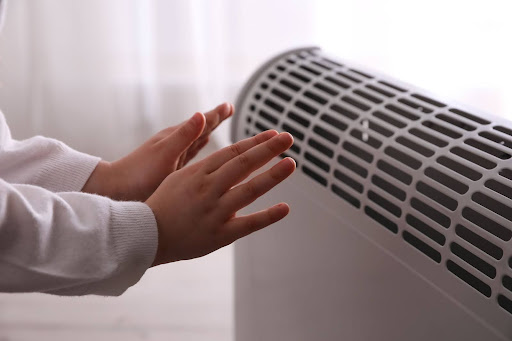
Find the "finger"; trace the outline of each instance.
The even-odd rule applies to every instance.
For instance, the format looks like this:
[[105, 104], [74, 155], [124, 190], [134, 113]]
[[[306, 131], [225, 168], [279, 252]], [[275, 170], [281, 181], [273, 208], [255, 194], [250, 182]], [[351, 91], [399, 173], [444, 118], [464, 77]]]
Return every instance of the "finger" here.
[[238, 156], [248, 150], [264, 142], [277, 135], [278, 135], [278, 132], [274, 130], [267, 130], [253, 137], [242, 140], [234, 144], [224, 148], [214, 153], [205, 160], [205, 168], [207, 173], [210, 173], [216, 170], [230, 160]]
[[209, 140], [208, 136], [204, 138], [202, 138], [202, 140], [198, 145], [193, 148], [195, 149], [190, 149], [188, 150], [183, 162], [183, 165], [185, 165], [197, 155], [202, 148], [208, 144]]
[[217, 189], [220, 193], [223, 193], [250, 175], [254, 171], [258, 169], [268, 162], [274, 157], [286, 151], [293, 143], [293, 138], [289, 133], [285, 132], [273, 137], [273, 138], [250, 149], [227, 162], [216, 171], [218, 180], [215, 185]]
[[254, 178], [246, 183], [240, 185], [230, 190], [221, 198], [219, 208], [220, 206], [227, 216], [231, 216], [235, 212], [250, 204], [258, 198], [267, 192], [285, 179], [293, 173], [296, 167], [295, 161], [291, 158], [287, 157], [275, 165], [270, 169]]
[[203, 114], [198, 112], [193, 115], [190, 119], [182, 124], [171, 134], [160, 142], [158, 143], [163, 143], [168, 148], [167, 151], [169, 153], [177, 156], [182, 154], [201, 134], [204, 128], [205, 124], [205, 118]]
[[206, 126], [203, 132], [202, 136], [206, 136], [210, 134], [220, 123], [232, 115], [234, 111], [232, 104], [228, 103], [223, 103], [214, 109], [209, 112], [205, 114], [206, 122]]
[[230, 244], [236, 240], [270, 225], [284, 218], [289, 213], [290, 209], [286, 203], [281, 203], [261, 211], [248, 215], [234, 218], [228, 221], [224, 227], [224, 239], [222, 243], [226, 245]]

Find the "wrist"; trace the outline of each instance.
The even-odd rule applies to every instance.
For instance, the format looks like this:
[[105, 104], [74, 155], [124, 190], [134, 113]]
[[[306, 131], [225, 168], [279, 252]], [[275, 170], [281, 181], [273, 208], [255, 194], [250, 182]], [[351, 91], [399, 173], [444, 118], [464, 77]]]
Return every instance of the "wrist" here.
[[91, 174], [89, 178], [82, 189], [82, 191], [87, 193], [96, 194], [113, 198], [115, 197], [115, 187], [113, 182], [112, 171], [111, 163], [103, 160], [100, 160], [96, 167]]

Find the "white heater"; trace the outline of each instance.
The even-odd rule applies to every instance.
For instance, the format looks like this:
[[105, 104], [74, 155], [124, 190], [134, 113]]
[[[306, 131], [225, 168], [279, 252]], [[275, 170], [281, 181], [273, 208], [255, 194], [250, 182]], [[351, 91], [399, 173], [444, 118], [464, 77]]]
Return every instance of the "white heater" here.
[[233, 143], [267, 129], [291, 132], [296, 141], [288, 154], [297, 161], [297, 170], [292, 177], [250, 207], [251, 211], [261, 209], [278, 200], [288, 202], [292, 210], [288, 218], [235, 244], [235, 333], [237, 341], [268, 340], [289, 341], [308, 340], [512, 340], [512, 125], [508, 122], [435, 97], [410, 85], [328, 56], [317, 48], [304, 48], [283, 53], [263, 65], [250, 79], [239, 96], [232, 128]]

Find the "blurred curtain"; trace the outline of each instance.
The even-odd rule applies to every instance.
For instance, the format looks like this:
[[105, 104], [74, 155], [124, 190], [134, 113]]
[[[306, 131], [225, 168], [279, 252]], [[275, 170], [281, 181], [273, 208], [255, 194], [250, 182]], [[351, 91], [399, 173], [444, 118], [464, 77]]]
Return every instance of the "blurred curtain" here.
[[[225, 100], [234, 100], [237, 91], [258, 65], [274, 54], [291, 47], [318, 45], [343, 58], [349, 59], [448, 97], [479, 107], [499, 115], [512, 113], [512, 68], [508, 65], [512, 57], [512, 45], [508, 43], [512, 29], [509, 1], [436, 0], [425, 2], [402, 0], [339, 0], [289, 0], [269, 1], [243, 0], [10, 0], [4, 30], [0, 36], [0, 104], [17, 138], [40, 133], [61, 139], [81, 150], [112, 159], [128, 151], [163, 126], [177, 123], [197, 111], [204, 111]], [[213, 139], [219, 146], [228, 143], [228, 129], [225, 125]]]
[[[266, 5], [266, 11], [256, 2], [244, 2], [233, 0], [200, 1], [196, 0], [87, 0], [11, 0], [8, 4], [6, 24], [0, 38], [0, 105], [16, 137], [21, 138], [39, 133], [61, 139], [78, 149], [110, 159], [120, 156], [166, 125], [177, 123], [198, 111], [204, 111], [223, 101], [234, 99], [237, 90], [257, 65], [271, 54], [289, 47], [307, 44], [311, 37], [312, 20], [309, 15], [313, 1], [288, 0]], [[217, 145], [228, 143], [226, 126], [216, 136]], [[287, 17], [279, 15], [286, 9]], [[281, 28], [284, 19], [289, 23]]]

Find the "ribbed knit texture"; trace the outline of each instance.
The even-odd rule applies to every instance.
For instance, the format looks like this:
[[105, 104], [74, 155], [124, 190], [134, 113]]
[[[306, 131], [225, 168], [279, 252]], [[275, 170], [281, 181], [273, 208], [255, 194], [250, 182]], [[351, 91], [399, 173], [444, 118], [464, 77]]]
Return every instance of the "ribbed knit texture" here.
[[56, 140], [38, 136], [22, 141], [13, 140], [3, 116], [0, 111], [0, 292], [41, 292], [62, 295], [82, 295], [86, 294], [119, 295], [131, 286], [137, 283], [154, 260], [158, 243], [157, 223], [151, 210], [145, 203], [114, 201], [106, 197], [79, 192], [100, 160], [99, 158], [78, 152]]

